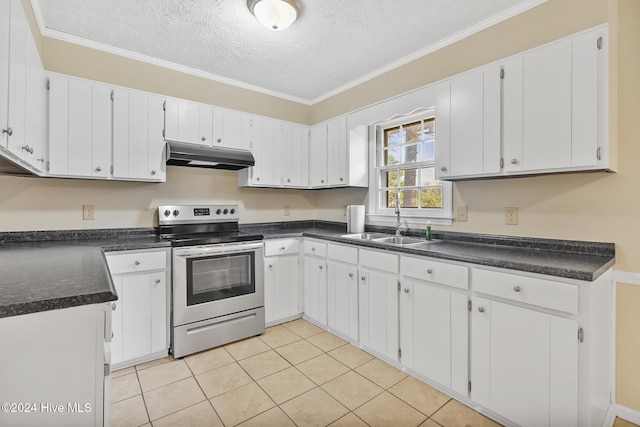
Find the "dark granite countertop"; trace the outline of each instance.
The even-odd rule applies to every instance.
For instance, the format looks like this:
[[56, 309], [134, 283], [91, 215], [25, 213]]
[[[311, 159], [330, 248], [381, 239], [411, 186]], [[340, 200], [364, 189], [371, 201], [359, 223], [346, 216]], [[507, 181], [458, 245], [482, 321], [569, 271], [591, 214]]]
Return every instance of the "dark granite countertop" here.
[[[0, 233], [0, 318], [57, 309], [116, 300], [117, 296], [107, 266], [104, 253], [111, 251], [136, 250], [171, 247], [168, 241], [158, 238], [155, 228], [129, 228], [127, 229], [24, 232]], [[344, 223], [312, 220], [278, 223], [240, 224], [241, 231], [262, 234], [266, 239], [304, 236], [384, 250], [528, 272], [586, 281], [594, 281], [615, 263], [615, 244], [604, 243], [528, 238], [434, 231], [433, 236], [438, 240], [425, 247], [402, 247], [345, 237], [346, 227]], [[393, 234], [393, 228], [368, 226], [367, 231]], [[408, 234], [422, 237], [422, 230]]]
[[152, 227], [148, 229], [127, 229], [84, 231], [20, 232], [0, 233], [0, 318], [44, 311], [105, 302], [116, 300], [117, 295], [110, 276], [104, 253], [108, 251], [159, 248], [170, 246], [167, 242], [158, 237]]
[[[397, 246], [366, 240], [360, 240], [342, 236], [346, 234], [345, 224], [307, 221], [291, 224], [286, 227], [278, 227], [277, 224], [251, 225], [246, 228], [263, 234], [265, 238], [277, 238], [298, 236], [311, 237], [371, 248], [475, 264], [586, 281], [594, 281], [615, 264], [615, 245], [611, 243], [592, 242], [531, 238], [434, 231], [433, 236], [435, 240], [428, 244], [419, 246]], [[394, 230], [389, 227], [368, 227], [366, 232], [380, 232], [393, 234]], [[407, 234], [423, 238], [423, 230]]]

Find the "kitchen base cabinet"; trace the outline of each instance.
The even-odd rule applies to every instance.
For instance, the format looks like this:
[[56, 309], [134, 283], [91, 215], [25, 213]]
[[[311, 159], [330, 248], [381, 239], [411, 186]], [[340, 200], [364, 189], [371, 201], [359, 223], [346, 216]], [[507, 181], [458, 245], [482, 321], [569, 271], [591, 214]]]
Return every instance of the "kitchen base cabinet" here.
[[300, 317], [301, 311], [299, 285], [300, 278], [299, 271], [299, 239], [275, 239], [265, 241], [265, 256], [264, 260], [265, 268], [265, 323], [269, 326], [291, 320]]
[[568, 283], [502, 272], [474, 269], [474, 289], [479, 295], [472, 299], [471, 329], [471, 400], [523, 427], [546, 426], [554, 427], [601, 426], [610, 401], [610, 374], [606, 368], [611, 363], [609, 350], [611, 335], [609, 320], [611, 273], [606, 273], [593, 283], [581, 282]]
[[358, 271], [357, 266], [358, 248], [345, 245], [332, 244], [328, 244], [328, 260], [327, 267], [328, 271], [327, 290], [328, 308], [327, 319], [329, 328], [354, 341], [358, 341]]
[[0, 411], [0, 426], [95, 426], [108, 425], [109, 389], [109, 341], [105, 335], [109, 335], [110, 304], [95, 304], [9, 317], [0, 319], [0, 336], [7, 349], [0, 354], [0, 402], [10, 404], [9, 411]]
[[304, 315], [318, 325], [327, 327], [327, 272], [326, 249], [326, 243], [321, 242], [314, 240], [305, 239], [303, 243], [304, 247], [304, 270], [303, 287]]
[[167, 262], [168, 252], [164, 250], [155, 251], [128, 251], [124, 253], [107, 253], [107, 261], [119, 299], [112, 304], [113, 316], [112, 362], [118, 368], [167, 355], [169, 344], [168, 311]]

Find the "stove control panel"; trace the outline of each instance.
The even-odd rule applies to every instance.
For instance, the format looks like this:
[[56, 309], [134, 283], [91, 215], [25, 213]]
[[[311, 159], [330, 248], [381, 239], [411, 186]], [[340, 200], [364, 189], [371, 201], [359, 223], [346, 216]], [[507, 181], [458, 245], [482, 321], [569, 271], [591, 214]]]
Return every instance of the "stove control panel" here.
[[159, 225], [184, 224], [210, 223], [219, 222], [239, 222], [238, 205], [183, 205], [179, 206], [173, 205], [158, 206], [158, 211]]

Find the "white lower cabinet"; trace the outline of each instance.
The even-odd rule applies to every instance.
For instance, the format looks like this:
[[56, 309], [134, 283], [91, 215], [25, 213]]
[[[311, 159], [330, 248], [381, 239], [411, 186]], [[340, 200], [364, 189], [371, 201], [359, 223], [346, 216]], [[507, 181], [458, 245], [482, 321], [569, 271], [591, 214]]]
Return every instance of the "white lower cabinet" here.
[[304, 315], [319, 324], [327, 326], [327, 263], [325, 259], [318, 258], [310, 256], [304, 256]]
[[120, 367], [166, 355], [169, 347], [168, 332], [169, 319], [168, 314], [167, 260], [168, 254], [167, 250], [156, 250], [154, 251], [131, 251], [107, 254], [107, 261], [119, 299], [112, 303], [112, 322], [113, 326], [112, 351], [112, 363]]
[[299, 285], [300, 278], [299, 273], [299, 239], [276, 239], [265, 242], [265, 256], [264, 260], [265, 268], [265, 321], [269, 325], [283, 322], [299, 315], [301, 311]]
[[0, 353], [0, 401], [9, 405], [9, 410], [0, 411], [0, 426], [100, 426], [109, 424], [109, 340], [105, 333], [110, 330], [109, 321], [109, 305], [101, 303], [15, 316], [0, 319], [0, 336], [8, 350]]
[[398, 278], [398, 255], [393, 253], [374, 251], [361, 249], [359, 254], [360, 258], [359, 283], [359, 333], [360, 343], [389, 359], [394, 361], [398, 360], [399, 339], [398, 292], [399, 283]]
[[327, 267], [328, 271], [327, 290], [327, 316], [328, 326], [333, 330], [355, 341], [359, 340], [358, 329], [358, 269], [357, 265], [358, 255], [358, 248], [347, 245], [341, 245], [330, 243], [328, 247], [328, 258]]

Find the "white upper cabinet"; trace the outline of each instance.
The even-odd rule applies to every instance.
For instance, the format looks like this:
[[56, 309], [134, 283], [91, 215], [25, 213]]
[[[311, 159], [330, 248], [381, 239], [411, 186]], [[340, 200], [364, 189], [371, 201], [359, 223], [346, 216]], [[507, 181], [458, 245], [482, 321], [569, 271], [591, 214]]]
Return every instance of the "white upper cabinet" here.
[[279, 121], [254, 117], [253, 119], [253, 127], [254, 137], [253, 152], [255, 160], [255, 166], [252, 167], [252, 184], [258, 186], [280, 186], [282, 181], [282, 126]]
[[489, 174], [496, 174], [500, 172], [500, 71], [499, 66], [493, 65], [461, 75], [448, 81], [439, 84], [436, 90], [436, 138], [438, 163], [440, 167], [436, 169], [439, 177], [447, 178]]
[[444, 179], [484, 177], [568, 171], [614, 169], [608, 158], [607, 27], [601, 26], [551, 43], [460, 75], [436, 85], [436, 140], [438, 177]]
[[250, 150], [252, 145], [252, 115], [237, 111], [213, 107], [213, 146], [220, 146], [237, 149]]
[[309, 128], [306, 126], [287, 122], [283, 122], [282, 127], [282, 183], [284, 187], [305, 188], [309, 185]]
[[53, 176], [96, 178], [107, 178], [111, 176], [112, 120], [112, 89], [105, 85], [81, 79], [57, 75], [49, 77], [49, 173]]
[[347, 184], [348, 164], [348, 159], [347, 116], [343, 116], [327, 122], [327, 148], [328, 170], [327, 176], [328, 180], [328, 185], [332, 187], [339, 186], [343, 186]]
[[172, 99], [167, 99], [165, 106], [165, 123], [164, 136], [165, 140], [212, 146], [213, 137], [213, 112], [210, 106], [182, 100]]
[[327, 176], [328, 171], [327, 168], [327, 123], [322, 123], [311, 127], [310, 132], [309, 163], [309, 185], [313, 188], [327, 187]]
[[164, 124], [163, 106], [164, 98], [146, 93], [121, 89], [116, 89], [114, 93], [113, 108], [113, 178], [126, 180], [128, 179], [157, 181], [162, 182], [166, 180], [164, 151], [165, 143], [162, 135]]
[[46, 119], [46, 81], [40, 57], [20, 0], [2, 1], [0, 8], [0, 126], [2, 130], [0, 137], [0, 154], [39, 174], [44, 170], [45, 163]]

